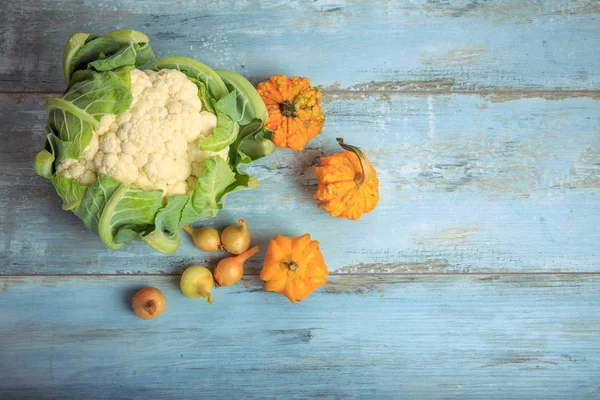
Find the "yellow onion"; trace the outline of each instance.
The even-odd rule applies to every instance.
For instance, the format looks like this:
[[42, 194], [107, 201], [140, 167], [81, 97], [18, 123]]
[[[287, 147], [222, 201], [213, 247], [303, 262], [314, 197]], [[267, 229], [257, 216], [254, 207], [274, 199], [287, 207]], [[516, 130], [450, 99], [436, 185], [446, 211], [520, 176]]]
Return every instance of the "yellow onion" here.
[[180, 287], [185, 296], [192, 298], [205, 298], [209, 304], [212, 304], [212, 297], [210, 292], [214, 286], [214, 279], [210, 270], [205, 267], [196, 265], [187, 268], [182, 274], [180, 282]]
[[242, 254], [244, 252], [250, 247], [251, 240], [251, 236], [246, 223], [244, 220], [240, 219], [237, 226], [229, 226], [222, 231], [221, 238], [222, 246], [229, 252], [236, 255]]
[[216, 229], [209, 227], [194, 228], [187, 226], [183, 228], [192, 238], [196, 247], [206, 252], [212, 252], [218, 250], [221, 246], [221, 241], [219, 232]]

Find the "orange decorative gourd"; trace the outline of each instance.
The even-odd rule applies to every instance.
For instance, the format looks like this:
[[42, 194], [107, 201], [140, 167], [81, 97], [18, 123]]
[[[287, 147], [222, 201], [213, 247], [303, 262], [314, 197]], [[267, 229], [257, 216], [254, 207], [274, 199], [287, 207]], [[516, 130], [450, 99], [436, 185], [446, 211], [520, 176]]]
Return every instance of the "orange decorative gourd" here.
[[310, 79], [296, 76], [288, 78], [284, 75], [272, 76], [268, 81], [260, 83], [256, 88], [268, 109], [268, 117], [264, 127], [273, 131], [272, 140], [277, 147], [285, 147], [295, 150], [302, 150], [307, 142], [320, 133], [323, 129], [325, 117], [320, 103], [321, 99], [321, 92], [316, 88], [310, 86]]
[[269, 244], [260, 277], [265, 283], [264, 287], [266, 291], [272, 291], [285, 295], [291, 302], [302, 301], [316, 289], [326, 283], [327, 269], [323, 256], [320, 250], [318, 241], [311, 239], [309, 233], [299, 237], [293, 238], [277, 235]]
[[344, 150], [331, 156], [321, 158], [322, 167], [315, 167], [318, 185], [314, 198], [320, 200], [319, 208], [325, 209], [333, 216], [355, 220], [360, 218], [363, 213], [367, 213], [373, 210], [379, 201], [379, 182], [375, 170], [371, 165], [367, 157], [359, 148], [345, 144], [341, 138], [336, 139]]

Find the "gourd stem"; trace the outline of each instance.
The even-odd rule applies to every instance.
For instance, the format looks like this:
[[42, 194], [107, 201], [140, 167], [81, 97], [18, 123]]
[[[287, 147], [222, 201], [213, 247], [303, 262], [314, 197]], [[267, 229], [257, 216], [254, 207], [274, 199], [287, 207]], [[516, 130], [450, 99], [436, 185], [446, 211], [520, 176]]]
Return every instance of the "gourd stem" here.
[[295, 271], [299, 266], [296, 262], [292, 261], [288, 263], [285, 263], [288, 268], [292, 271]]
[[339, 145], [345, 150], [354, 153], [358, 158], [361, 169], [361, 173], [356, 176], [355, 181], [359, 187], [363, 186], [365, 184], [370, 180], [371, 176], [371, 166], [365, 154], [357, 147], [350, 145], [344, 143], [343, 138], [336, 138]]
[[285, 100], [279, 104], [279, 106], [281, 113], [284, 117], [289, 117], [294, 118], [296, 117], [296, 113], [298, 110], [298, 106], [290, 101], [289, 100]]

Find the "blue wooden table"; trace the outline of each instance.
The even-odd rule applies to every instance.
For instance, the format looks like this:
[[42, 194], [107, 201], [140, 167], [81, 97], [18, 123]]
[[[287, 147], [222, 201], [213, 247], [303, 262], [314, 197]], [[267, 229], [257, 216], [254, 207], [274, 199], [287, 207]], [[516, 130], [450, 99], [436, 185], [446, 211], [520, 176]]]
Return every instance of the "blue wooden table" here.
[[[539, 1], [328, 1], [227, 0], [212, 2], [175, 0], [79, 1], [22, 0], [2, 3], [0, 26], [0, 399], [278, 398], [503, 399], [600, 399], [600, 4], [594, 0]], [[262, 255], [249, 262], [242, 283], [214, 291], [214, 305], [184, 297], [178, 289], [179, 273], [190, 264], [214, 265], [217, 257], [200, 252], [186, 239], [176, 254], [163, 256], [138, 243], [112, 252], [73, 215], [63, 211], [51, 184], [34, 173], [31, 161], [44, 142], [44, 101], [62, 91], [61, 56], [65, 40], [75, 32], [101, 33], [128, 26], [148, 33], [157, 56], [180, 55], [193, 57], [215, 67], [237, 70], [255, 83], [277, 73], [307, 76], [322, 89], [327, 122], [324, 131], [302, 153], [280, 150], [247, 169], [261, 180], [261, 188], [229, 196], [225, 210], [209, 224], [220, 228], [241, 217], [249, 221], [256, 243], [264, 247], [275, 234], [298, 235], [310, 232], [320, 243], [331, 273], [328, 283], [305, 301], [292, 305], [283, 296], [263, 291], [259, 277]], [[379, 174], [382, 199], [374, 212], [357, 221], [334, 219], [316, 208], [314, 167], [319, 156], [335, 152], [337, 135], [366, 150]], [[165, 291], [169, 303], [165, 314], [155, 321], [138, 320], [130, 310], [131, 296], [142, 286], [155, 286]]]

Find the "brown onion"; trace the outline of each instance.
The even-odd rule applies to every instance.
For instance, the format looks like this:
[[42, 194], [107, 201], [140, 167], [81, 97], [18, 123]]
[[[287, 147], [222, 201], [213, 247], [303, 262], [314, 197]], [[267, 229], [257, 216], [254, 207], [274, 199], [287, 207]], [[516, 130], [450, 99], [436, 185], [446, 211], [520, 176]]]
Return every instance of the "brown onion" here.
[[227, 257], [221, 260], [218, 264], [213, 274], [216, 282], [220, 286], [228, 286], [239, 282], [243, 275], [244, 263], [248, 258], [257, 253], [261, 249], [257, 246], [254, 247], [237, 256]]
[[139, 317], [147, 320], [156, 318], [162, 314], [166, 306], [166, 299], [162, 291], [153, 287], [146, 287], [137, 292], [132, 301], [133, 312]]

